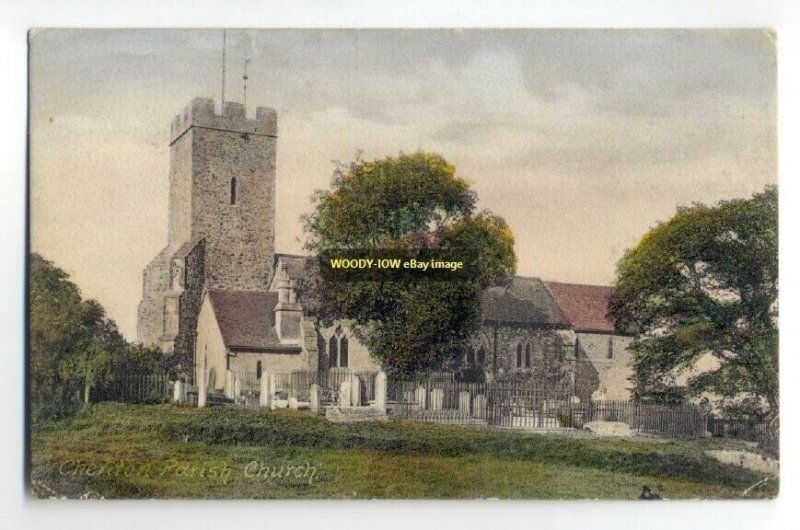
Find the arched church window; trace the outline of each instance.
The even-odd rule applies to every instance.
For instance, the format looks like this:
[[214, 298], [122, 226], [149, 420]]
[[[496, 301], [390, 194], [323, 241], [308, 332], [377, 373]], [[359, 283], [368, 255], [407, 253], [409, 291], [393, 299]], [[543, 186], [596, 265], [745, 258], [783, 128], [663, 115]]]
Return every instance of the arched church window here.
[[485, 349], [483, 345], [482, 344], [477, 353], [477, 363], [479, 366], [483, 366], [485, 362]]
[[256, 365], [256, 377], [259, 381], [262, 377], [262, 362], [260, 361], [258, 361]]
[[517, 347], [516, 358], [516, 367], [522, 367], [522, 344], [518, 343]]
[[527, 343], [525, 347], [525, 367], [530, 369], [531, 365], [531, 347], [530, 343]]
[[467, 366], [470, 367], [474, 367], [475, 365], [475, 355], [474, 350], [470, 349], [468, 349], [467, 354]]
[[329, 367], [334, 368], [338, 366], [338, 345], [337, 338], [335, 335], [330, 338], [329, 343]]
[[346, 336], [342, 336], [340, 343], [340, 349], [339, 366], [345, 369], [348, 365], [348, 340]]
[[235, 177], [233, 177], [230, 182], [230, 202], [231, 206], [236, 204], [237, 196], [237, 182]]

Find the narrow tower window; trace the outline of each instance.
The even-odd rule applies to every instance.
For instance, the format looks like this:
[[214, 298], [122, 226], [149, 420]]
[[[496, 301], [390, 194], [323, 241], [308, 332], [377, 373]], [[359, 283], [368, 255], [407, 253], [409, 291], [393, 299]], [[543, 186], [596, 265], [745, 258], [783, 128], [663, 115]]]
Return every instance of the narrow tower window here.
[[260, 380], [262, 377], [262, 362], [260, 361], [258, 361], [256, 365], [256, 379]]
[[530, 369], [531, 365], [531, 346], [529, 342], [525, 347], [525, 367]]
[[236, 179], [234, 176], [231, 180], [230, 185], [230, 202], [231, 206], [236, 204], [237, 184]]

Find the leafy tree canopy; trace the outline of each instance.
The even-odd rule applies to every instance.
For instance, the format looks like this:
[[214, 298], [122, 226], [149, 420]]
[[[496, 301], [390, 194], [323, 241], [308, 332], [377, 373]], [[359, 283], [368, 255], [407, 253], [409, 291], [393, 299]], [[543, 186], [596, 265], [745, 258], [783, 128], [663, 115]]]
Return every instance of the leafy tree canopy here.
[[161, 358], [160, 350], [127, 344], [113, 320], [107, 317], [102, 306], [94, 300], [83, 300], [77, 286], [69, 280], [68, 274], [36, 253], [29, 255], [29, 386], [32, 413], [35, 419], [45, 419], [65, 416], [75, 411], [82, 401], [88, 402], [92, 389], [98, 385], [111, 383], [114, 379], [136, 370], [150, 370], [157, 366]]
[[749, 199], [724, 201], [714, 206], [696, 205], [680, 209], [672, 219], [657, 226], [645, 235], [636, 247], [628, 251], [618, 264], [616, 292], [611, 305], [611, 312], [620, 326], [634, 326], [639, 332], [634, 348], [635, 391], [640, 396], [674, 392], [674, 375], [679, 371], [694, 366], [702, 356], [713, 355], [716, 367], [689, 378], [689, 392], [709, 391], [724, 397], [755, 396], [764, 403], [769, 417], [778, 418], [778, 262], [777, 189], [770, 187]]
[[376, 281], [334, 282], [315, 277], [301, 286], [301, 291], [319, 293], [315, 311], [325, 326], [338, 319], [350, 320], [358, 336], [388, 369], [403, 373], [436, 368], [460, 358], [466, 342], [476, 327], [480, 294], [485, 287], [509, 278], [515, 272], [514, 237], [503, 219], [486, 211], [476, 211], [476, 195], [466, 180], [457, 176], [455, 167], [438, 154], [420, 152], [370, 161], [358, 158], [347, 167], [340, 167], [335, 173], [331, 190], [316, 193], [316, 210], [306, 218], [307, 248], [318, 254], [341, 249], [377, 250], [382, 249], [438, 249], [456, 251], [468, 248], [475, 267], [458, 281], [432, 281], [422, 278], [411, 281]]

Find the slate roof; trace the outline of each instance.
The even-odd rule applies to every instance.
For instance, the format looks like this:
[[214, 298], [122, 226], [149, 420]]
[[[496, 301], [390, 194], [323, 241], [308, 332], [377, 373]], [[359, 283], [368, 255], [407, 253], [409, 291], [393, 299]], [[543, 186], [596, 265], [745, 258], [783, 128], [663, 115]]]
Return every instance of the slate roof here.
[[275, 351], [292, 352], [301, 350], [300, 345], [288, 345], [280, 343], [274, 328], [274, 309], [278, 299], [278, 294], [273, 292], [222, 290], [209, 290], [208, 295], [226, 347], [233, 351]]
[[556, 302], [574, 329], [579, 332], [611, 333], [615, 331], [613, 321], [607, 317], [609, 300], [613, 293], [613, 288], [609, 286], [604, 286], [564, 283], [558, 282], [547, 282], [547, 286]]
[[497, 286], [488, 288], [483, 294], [480, 309], [481, 320], [488, 321], [522, 324], [532, 324], [553, 327], [564, 328], [569, 327], [569, 322], [557, 305], [541, 279], [515, 276], [508, 286]]

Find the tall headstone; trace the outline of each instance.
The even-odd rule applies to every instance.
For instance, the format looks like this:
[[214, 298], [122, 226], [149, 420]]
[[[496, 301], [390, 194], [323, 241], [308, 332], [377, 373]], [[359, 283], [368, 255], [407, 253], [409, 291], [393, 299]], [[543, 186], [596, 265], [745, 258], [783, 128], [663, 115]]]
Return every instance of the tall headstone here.
[[320, 406], [321, 396], [320, 387], [316, 384], [310, 384], [310, 409], [313, 414], [319, 414], [320, 410]]
[[259, 405], [262, 407], [269, 407], [271, 403], [272, 396], [270, 392], [269, 379], [271, 374], [262, 374], [262, 377], [260, 381], [260, 388]]
[[361, 380], [356, 376], [350, 377], [351, 389], [351, 406], [361, 406]]
[[177, 404], [181, 404], [185, 402], [184, 387], [184, 383], [179, 379], [174, 383], [173, 390], [173, 402]]
[[442, 410], [443, 407], [444, 395], [443, 389], [437, 388], [430, 391], [430, 406], [431, 410]]
[[420, 410], [424, 410], [427, 409], [427, 390], [421, 386], [416, 389], [415, 394], [415, 398], [417, 405]]
[[459, 391], [459, 412], [463, 414], [470, 414], [470, 393], [467, 391]]
[[417, 410], [418, 406], [416, 403], [415, 392], [410, 390], [404, 392], [403, 397], [405, 411], [412, 410]]
[[486, 411], [487, 401], [486, 397], [482, 394], [477, 394], [472, 401], [472, 414], [474, 417], [482, 419], [486, 417]]
[[233, 398], [238, 404], [241, 394], [241, 378], [237, 375], [233, 375]]
[[233, 374], [230, 370], [226, 370], [225, 377], [226, 377], [225, 382], [225, 396], [229, 399], [234, 399], [234, 384], [233, 380], [234, 378]]
[[379, 371], [375, 376], [374, 399], [374, 407], [384, 413], [386, 412], [387, 390], [387, 378], [385, 372]]
[[340, 384], [339, 395], [339, 403], [338, 403], [340, 407], [347, 407], [351, 406], [351, 383], [348, 381], [344, 381]]

